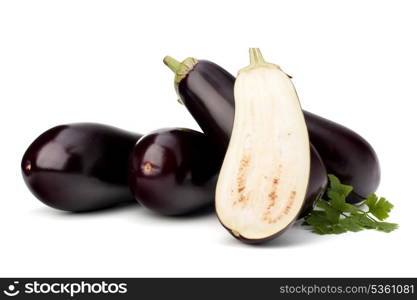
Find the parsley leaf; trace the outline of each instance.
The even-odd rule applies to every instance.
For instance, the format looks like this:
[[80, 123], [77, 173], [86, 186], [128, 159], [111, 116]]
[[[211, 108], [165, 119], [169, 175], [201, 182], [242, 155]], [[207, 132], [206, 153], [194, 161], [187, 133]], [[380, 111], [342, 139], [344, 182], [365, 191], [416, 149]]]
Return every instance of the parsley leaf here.
[[382, 231], [388, 233], [398, 228], [398, 224], [385, 222], [379, 222], [378, 221], [376, 230]]
[[389, 215], [389, 213], [393, 207], [393, 205], [384, 198], [382, 197], [378, 199], [378, 198], [375, 194], [371, 194], [363, 204], [367, 205], [369, 209], [370, 214], [371, 213], [381, 221], [386, 219]]
[[363, 225], [362, 227], [359, 221], [358, 223], [357, 216], [353, 215], [340, 220], [340, 225], [342, 225], [348, 231], [357, 232], [362, 230], [364, 229]]
[[[388, 218], [393, 205], [384, 198], [379, 198], [374, 194], [369, 195], [365, 201], [358, 206], [346, 203], [346, 198], [353, 189], [352, 186], [342, 184], [336, 176], [329, 174], [329, 185], [326, 192], [328, 200], [318, 199], [316, 206], [305, 218], [305, 223], [311, 226], [313, 232], [320, 234], [341, 234], [349, 231], [356, 232], [366, 229], [373, 229], [384, 232], [390, 232], [398, 228], [398, 225], [394, 223], [380, 222]], [[364, 204], [369, 208], [366, 212], [362, 207]], [[375, 220], [372, 215], [377, 218]]]

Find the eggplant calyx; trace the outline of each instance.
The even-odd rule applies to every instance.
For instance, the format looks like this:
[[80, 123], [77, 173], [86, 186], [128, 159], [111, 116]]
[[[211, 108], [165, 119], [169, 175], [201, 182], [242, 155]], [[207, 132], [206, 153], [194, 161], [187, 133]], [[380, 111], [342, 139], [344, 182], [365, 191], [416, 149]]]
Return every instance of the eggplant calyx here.
[[164, 64], [170, 68], [175, 74], [174, 85], [178, 95], [178, 87], [179, 83], [183, 80], [194, 67], [198, 62], [198, 60], [194, 58], [190, 57], [186, 58], [184, 61], [180, 62], [173, 58], [169, 56], [166, 56], [163, 60]]

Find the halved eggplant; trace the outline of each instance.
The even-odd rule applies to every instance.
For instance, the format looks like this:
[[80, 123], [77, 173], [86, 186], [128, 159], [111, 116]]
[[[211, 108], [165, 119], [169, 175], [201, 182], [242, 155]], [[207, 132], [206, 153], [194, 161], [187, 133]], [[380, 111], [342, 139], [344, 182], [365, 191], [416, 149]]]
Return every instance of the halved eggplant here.
[[[207, 60], [198, 60], [194, 58], [188, 58], [181, 63], [168, 56], [163, 61], [176, 74], [175, 81], [175, 87], [182, 102], [198, 123], [205, 134], [214, 141], [220, 152], [224, 155], [229, 141], [232, 129], [234, 116], [234, 98], [233, 91], [235, 79], [232, 75], [220, 66]], [[344, 183], [353, 186], [354, 190], [348, 195], [347, 202], [356, 203], [363, 201], [369, 194], [375, 193], [380, 181], [380, 168], [377, 156], [371, 145], [363, 138], [355, 132], [341, 125], [304, 110], [304, 113], [311, 142], [317, 150], [328, 172], [337, 176]], [[315, 168], [311, 165], [312, 177], [325, 178], [322, 183], [326, 183], [326, 176], [320, 176], [320, 171], [316, 172]], [[314, 160], [315, 151], [312, 151], [312, 163]]]
[[250, 48], [251, 64], [240, 71], [235, 83], [234, 92], [236, 109], [231, 137], [217, 183], [215, 203], [217, 214], [221, 222], [236, 238], [249, 243], [258, 243], [274, 238], [290, 226], [298, 217], [304, 204], [310, 173], [310, 150], [308, 133], [301, 107], [294, 86], [286, 74], [277, 66], [264, 61], [258, 48]]
[[[201, 127], [203, 131], [216, 147], [218, 152], [221, 157], [225, 155], [232, 131], [235, 108], [233, 90], [235, 79], [231, 74], [219, 66], [209, 61], [203, 60], [197, 60], [193, 58], [188, 58], [182, 62], [177, 61], [171, 57], [168, 56], [164, 58], [164, 63], [176, 74], [175, 79], [175, 89], [180, 97], [179, 101], [184, 104]], [[326, 168], [318, 152], [311, 143], [311, 156], [310, 177], [305, 204], [300, 217], [303, 217], [309, 213], [317, 200], [321, 197], [327, 185], [327, 173]]]

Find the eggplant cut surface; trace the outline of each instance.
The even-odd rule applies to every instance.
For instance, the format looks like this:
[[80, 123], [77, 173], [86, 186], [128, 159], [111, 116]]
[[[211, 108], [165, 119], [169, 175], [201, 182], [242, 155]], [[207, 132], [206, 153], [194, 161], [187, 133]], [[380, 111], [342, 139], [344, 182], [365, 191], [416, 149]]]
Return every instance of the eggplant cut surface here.
[[[380, 181], [380, 168], [378, 158], [372, 146], [362, 137], [353, 131], [341, 125], [304, 110], [304, 115], [309, 133], [310, 141], [317, 151], [312, 151], [312, 157], [311, 178], [318, 184], [321, 177], [321, 185], [325, 186], [327, 182], [327, 174], [323, 174], [323, 166], [313, 163], [320, 160], [325, 166], [328, 173], [336, 175], [344, 184], [353, 185], [353, 190], [347, 198], [347, 203], [358, 203], [364, 201], [369, 194], [375, 193]], [[163, 61], [175, 74], [175, 87], [178, 95], [187, 109], [195, 119], [203, 131], [214, 143], [219, 149], [222, 156], [226, 153], [232, 130], [235, 110], [235, 104], [233, 91], [235, 79], [230, 73], [215, 63], [205, 60], [199, 60], [190, 57], [181, 62], [177, 61], [168, 55]], [[317, 198], [311, 193], [307, 193], [313, 196], [312, 201]], [[316, 195], [321, 195], [320, 191], [316, 190]], [[308, 214], [308, 208], [302, 215]], [[305, 207], [312, 207], [310, 204]]]
[[240, 71], [235, 84], [234, 91], [236, 110], [231, 138], [221, 170], [216, 189], [216, 212], [222, 224], [237, 238], [247, 242], [262, 242], [275, 237], [296, 220], [304, 203], [310, 172], [310, 151], [308, 133], [301, 107], [295, 90], [288, 76], [277, 66], [264, 61], [258, 48], [250, 50], [252, 64]]

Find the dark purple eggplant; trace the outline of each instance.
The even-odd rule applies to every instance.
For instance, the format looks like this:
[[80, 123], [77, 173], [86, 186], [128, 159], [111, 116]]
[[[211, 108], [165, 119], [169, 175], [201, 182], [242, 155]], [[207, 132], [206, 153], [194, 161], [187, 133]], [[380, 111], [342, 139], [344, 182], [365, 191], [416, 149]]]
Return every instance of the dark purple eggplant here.
[[140, 135], [121, 130], [117, 128], [99, 124], [87, 123], [79, 123], [58, 126], [48, 130], [39, 136], [29, 147], [24, 154], [21, 164], [23, 178], [30, 191], [41, 201], [47, 205], [60, 210], [78, 212], [96, 210], [112, 206], [127, 201], [134, 201], [128, 186], [128, 161], [129, 155]]
[[[203, 131], [219, 146], [219, 152], [225, 154], [233, 126], [234, 112], [234, 97], [233, 93], [235, 78], [229, 73], [218, 65], [206, 60], [197, 60], [193, 58], [188, 58], [181, 63], [170, 57], [166, 57], [163, 62], [176, 73], [175, 86], [180, 99], [198, 123]], [[352, 185], [354, 190], [347, 199], [349, 203], [357, 203], [376, 191], [380, 180], [380, 169], [377, 155], [369, 143], [355, 132], [343, 126], [305, 111], [303, 111], [308, 129], [310, 140], [317, 150], [326, 167], [328, 173], [336, 175], [345, 184]]]
[[221, 166], [221, 157], [217, 156], [211, 142], [204, 134], [190, 129], [176, 128], [169, 128], [155, 131], [141, 138], [134, 147], [129, 160], [129, 185], [137, 201], [144, 206], [158, 213], [165, 215], [183, 215], [197, 211], [213, 204], [216, 180]]
[[328, 183], [327, 170], [323, 162], [321, 157], [318, 153], [315, 147], [310, 142], [310, 176], [303, 206], [299, 218], [303, 218], [312, 210], [315, 205], [316, 201], [322, 197], [324, 193]]
[[304, 110], [304, 115], [307, 125], [311, 143], [316, 147], [323, 160], [328, 172], [335, 175], [345, 184], [351, 185], [354, 189], [348, 196], [347, 201], [351, 203], [358, 203], [362, 201], [369, 195], [373, 193], [377, 190], [380, 180], [380, 165], [376, 153], [370, 144], [362, 137], [355, 132], [339, 124]]

